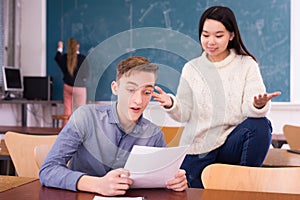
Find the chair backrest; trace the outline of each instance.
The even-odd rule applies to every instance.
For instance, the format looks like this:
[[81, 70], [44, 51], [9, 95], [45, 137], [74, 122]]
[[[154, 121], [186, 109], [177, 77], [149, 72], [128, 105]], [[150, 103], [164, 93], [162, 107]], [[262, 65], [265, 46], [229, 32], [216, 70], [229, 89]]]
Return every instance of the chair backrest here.
[[17, 175], [19, 176], [26, 177], [31, 177], [38, 178], [39, 176], [38, 174], [39, 170], [34, 157], [34, 149], [37, 145], [44, 144], [48, 144], [53, 145], [57, 137], [57, 135], [32, 135], [13, 132], [8, 131], [5, 135], [5, 142], [7, 146], [8, 150], [9, 153], [15, 167]]
[[35, 146], [34, 151], [34, 157], [39, 170], [42, 165], [44, 161], [52, 146], [52, 144], [42, 144]]
[[203, 171], [201, 177], [203, 184], [205, 189], [217, 189], [228, 190], [249, 191], [264, 192], [283, 193], [287, 193], [300, 194], [300, 168], [291, 168], [293, 167], [279, 168], [253, 167], [233, 165], [223, 164], [213, 164], [206, 167]]
[[181, 127], [174, 127], [164, 126], [160, 126], [161, 129], [164, 134], [164, 138], [168, 147], [172, 147], [180, 145], [179, 144], [179, 143], [184, 127], [180, 126]]
[[283, 130], [283, 132], [285, 136], [287, 142], [291, 149], [298, 150], [300, 150], [300, 126], [288, 125], [284, 125]]

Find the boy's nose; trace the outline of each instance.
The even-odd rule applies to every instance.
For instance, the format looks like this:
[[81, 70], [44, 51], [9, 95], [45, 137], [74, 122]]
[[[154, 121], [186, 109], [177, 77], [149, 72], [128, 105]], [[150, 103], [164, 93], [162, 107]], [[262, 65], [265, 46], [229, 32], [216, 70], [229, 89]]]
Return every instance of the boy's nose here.
[[138, 91], [133, 94], [133, 99], [136, 104], [141, 104], [142, 102], [142, 94]]

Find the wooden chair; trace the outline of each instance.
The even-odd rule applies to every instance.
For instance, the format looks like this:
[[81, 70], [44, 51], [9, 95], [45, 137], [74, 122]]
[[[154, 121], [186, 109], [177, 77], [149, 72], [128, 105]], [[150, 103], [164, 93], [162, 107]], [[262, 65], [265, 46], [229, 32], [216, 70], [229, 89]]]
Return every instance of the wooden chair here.
[[5, 142], [9, 153], [16, 170], [17, 175], [23, 177], [29, 177], [38, 178], [39, 176], [38, 174], [39, 170], [38, 166], [36, 163], [34, 156], [34, 148], [38, 145], [42, 144], [46, 144], [53, 145], [57, 137], [57, 135], [32, 135], [13, 132], [8, 131], [5, 135]]
[[34, 155], [35, 161], [39, 169], [42, 165], [44, 161], [52, 146], [52, 144], [42, 144], [35, 146], [34, 151]]
[[184, 127], [174, 127], [160, 126], [161, 129], [164, 134], [164, 138], [168, 147], [177, 146], [179, 145], [179, 143]]
[[290, 147], [290, 149], [296, 150], [300, 150], [300, 126], [288, 125], [284, 125], [283, 130], [284, 135], [286, 139], [287, 143]]
[[206, 167], [203, 171], [201, 176], [203, 184], [205, 189], [219, 189], [226, 190], [249, 191], [263, 192], [282, 193], [287, 193], [300, 194], [300, 168], [295, 167], [295, 168], [288, 167], [284, 168], [276, 168], [254, 167], [241, 166], [237, 165], [219, 164], [213, 164]]

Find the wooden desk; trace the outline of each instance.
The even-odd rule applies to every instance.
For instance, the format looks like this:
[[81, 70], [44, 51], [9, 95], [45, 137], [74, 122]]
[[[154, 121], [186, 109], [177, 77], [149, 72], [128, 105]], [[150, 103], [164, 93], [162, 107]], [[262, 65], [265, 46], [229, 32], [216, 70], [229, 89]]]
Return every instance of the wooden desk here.
[[283, 144], [287, 144], [286, 138], [285, 138], [284, 134], [277, 134], [273, 133], [272, 136], [272, 141], [271, 143], [274, 148], [281, 148]]
[[61, 128], [45, 127], [35, 127], [17, 126], [0, 126], [0, 134], [4, 134], [8, 131], [10, 131], [22, 133], [26, 134], [41, 135], [56, 135], [60, 132]]
[[269, 149], [268, 153], [265, 160], [263, 164], [263, 166], [268, 167], [300, 167], [300, 154], [297, 154], [289, 152], [285, 149]]
[[17, 100], [19, 99], [6, 100], [0, 99], [0, 104], [20, 104], [22, 109], [22, 126], [27, 126], [27, 105], [30, 104], [36, 104], [53, 105], [62, 104], [63, 102], [64, 101], [54, 100]]
[[0, 193], [7, 190], [17, 187], [22, 185], [33, 181], [37, 179], [35, 178], [24, 177], [10, 176], [1, 176], [0, 174]]
[[[289, 200], [300, 199], [300, 195], [292, 194], [266, 193], [234, 191], [216, 190], [194, 189], [190, 188], [183, 192], [175, 192], [170, 190], [164, 189], [139, 189], [129, 190], [126, 194], [127, 197], [135, 197], [142, 196], [147, 198], [147, 200], [220, 200], [241, 200], [245, 199], [250, 200], [254, 199], [257, 200]], [[66, 200], [64, 199], [73, 200], [91, 200], [94, 198], [95, 194], [83, 192], [74, 192], [70, 191], [43, 187], [38, 180], [35, 181], [31, 182], [9, 190], [0, 193], [0, 199], [5, 199], [40, 200], [46, 199], [49, 200]]]

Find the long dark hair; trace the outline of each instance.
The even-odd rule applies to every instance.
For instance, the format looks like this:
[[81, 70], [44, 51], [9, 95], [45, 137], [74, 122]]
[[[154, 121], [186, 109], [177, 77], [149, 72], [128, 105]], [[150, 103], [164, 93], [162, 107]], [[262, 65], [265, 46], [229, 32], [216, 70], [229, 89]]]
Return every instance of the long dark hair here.
[[77, 46], [78, 44], [76, 39], [72, 37], [68, 40], [67, 47], [67, 67], [68, 71], [71, 76], [74, 76], [74, 74], [77, 64], [77, 50], [78, 50]]
[[246, 55], [250, 56], [256, 61], [257, 61], [255, 57], [248, 51], [242, 40], [240, 33], [235, 16], [233, 12], [230, 8], [223, 6], [214, 6], [209, 8], [202, 14], [202, 15], [199, 22], [199, 41], [201, 41], [201, 35], [203, 30], [203, 26], [206, 19], [210, 19], [218, 21], [222, 23], [229, 32], [233, 32], [234, 33], [234, 37], [232, 41], [229, 41], [227, 49], [235, 48], [237, 54], [240, 55]]

